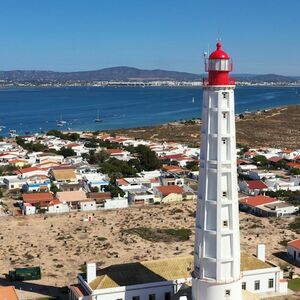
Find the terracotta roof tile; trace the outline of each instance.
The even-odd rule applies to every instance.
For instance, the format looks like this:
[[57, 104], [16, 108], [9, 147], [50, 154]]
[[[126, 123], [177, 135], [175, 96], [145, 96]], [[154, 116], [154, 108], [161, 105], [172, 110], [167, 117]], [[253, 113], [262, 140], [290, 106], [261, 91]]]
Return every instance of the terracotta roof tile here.
[[156, 188], [161, 192], [163, 196], [166, 196], [173, 193], [178, 194], [183, 194], [184, 192], [183, 188], [180, 187], [176, 185], [172, 185], [168, 186], [160, 186]]
[[247, 184], [249, 189], [257, 189], [259, 190], [268, 188], [268, 186], [266, 184], [259, 180], [247, 180], [246, 182]]
[[260, 196], [255, 196], [242, 199], [240, 201], [241, 204], [245, 204], [254, 207], [262, 205], [271, 203], [279, 201], [277, 199], [266, 196], [258, 195]]
[[298, 239], [293, 241], [292, 241], [288, 243], [288, 246], [292, 246], [292, 247], [297, 249], [300, 250], [300, 239]]

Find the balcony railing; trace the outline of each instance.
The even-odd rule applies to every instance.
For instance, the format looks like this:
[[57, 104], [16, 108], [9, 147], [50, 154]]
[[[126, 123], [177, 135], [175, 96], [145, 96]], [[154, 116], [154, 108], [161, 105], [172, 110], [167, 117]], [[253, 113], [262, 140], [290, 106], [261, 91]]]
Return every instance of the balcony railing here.
[[[234, 78], [229, 78], [229, 81], [227, 85], [236, 85], [236, 79]], [[203, 86], [208, 86], [210, 85], [209, 82], [208, 78], [203, 78], [203, 83], [202, 81]]]

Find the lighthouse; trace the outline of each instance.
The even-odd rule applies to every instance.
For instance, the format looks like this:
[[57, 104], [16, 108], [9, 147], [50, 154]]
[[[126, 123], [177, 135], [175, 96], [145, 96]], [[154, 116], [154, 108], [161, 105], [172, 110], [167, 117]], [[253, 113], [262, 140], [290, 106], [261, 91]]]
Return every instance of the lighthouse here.
[[218, 42], [214, 51], [205, 62], [205, 68], [208, 73], [208, 79], [203, 81], [203, 96], [200, 164], [200, 177], [198, 193], [196, 217], [196, 231], [194, 255], [194, 265], [192, 289], [193, 300], [242, 300], [240, 265], [240, 243], [236, 161], [236, 139], [234, 101], [234, 95], [235, 81], [229, 77], [232, 70], [232, 62], [228, 54], [222, 50], [222, 43]]

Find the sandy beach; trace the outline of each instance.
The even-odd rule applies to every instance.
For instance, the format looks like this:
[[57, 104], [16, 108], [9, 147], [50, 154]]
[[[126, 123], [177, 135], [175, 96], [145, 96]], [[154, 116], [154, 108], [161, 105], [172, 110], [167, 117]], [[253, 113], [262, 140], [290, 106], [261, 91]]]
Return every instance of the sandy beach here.
[[[186, 201], [178, 203], [150, 206], [132, 207], [122, 210], [98, 211], [94, 213], [94, 221], [90, 223], [82, 220], [88, 217], [88, 213], [78, 213], [59, 215], [45, 215], [10, 217], [0, 217], [1, 234], [0, 263], [1, 274], [6, 273], [16, 267], [35, 266], [41, 266], [43, 275], [41, 280], [34, 282], [33, 288], [38, 290], [44, 287], [60, 287], [75, 283], [77, 274], [84, 269], [84, 262], [97, 262], [100, 268], [111, 264], [171, 257], [177, 255], [191, 254], [193, 252], [195, 212], [195, 202]], [[265, 243], [267, 247], [267, 260], [283, 265], [286, 263], [272, 254], [287, 250], [279, 242], [283, 240], [293, 240], [297, 235], [287, 228], [291, 219], [274, 219], [260, 218], [240, 213], [241, 239], [241, 249], [250, 253], [255, 253], [255, 248], [258, 243]], [[166, 228], [189, 228], [193, 231], [190, 239], [186, 241], [174, 242], [152, 242], [145, 240], [138, 236], [123, 232], [124, 230], [137, 227]]]

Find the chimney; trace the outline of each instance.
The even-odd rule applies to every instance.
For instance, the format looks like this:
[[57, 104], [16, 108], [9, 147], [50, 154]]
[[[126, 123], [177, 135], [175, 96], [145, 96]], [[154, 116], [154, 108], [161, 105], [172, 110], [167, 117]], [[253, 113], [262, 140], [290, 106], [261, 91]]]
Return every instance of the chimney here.
[[89, 283], [93, 281], [96, 277], [96, 263], [87, 263], [86, 266], [87, 279], [87, 283]]
[[265, 262], [265, 245], [263, 244], [258, 244], [256, 250], [256, 255], [258, 259], [264, 262]]

